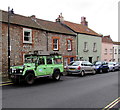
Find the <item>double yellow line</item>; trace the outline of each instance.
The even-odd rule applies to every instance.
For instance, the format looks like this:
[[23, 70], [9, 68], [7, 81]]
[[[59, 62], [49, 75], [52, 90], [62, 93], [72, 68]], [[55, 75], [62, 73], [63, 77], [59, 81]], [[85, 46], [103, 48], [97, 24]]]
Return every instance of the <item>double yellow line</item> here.
[[0, 88], [2, 86], [14, 84], [10, 81], [6, 81], [6, 82], [0, 84]]
[[104, 108], [101, 110], [109, 110], [119, 103], [120, 101], [120, 97], [119, 97], [113, 101]]

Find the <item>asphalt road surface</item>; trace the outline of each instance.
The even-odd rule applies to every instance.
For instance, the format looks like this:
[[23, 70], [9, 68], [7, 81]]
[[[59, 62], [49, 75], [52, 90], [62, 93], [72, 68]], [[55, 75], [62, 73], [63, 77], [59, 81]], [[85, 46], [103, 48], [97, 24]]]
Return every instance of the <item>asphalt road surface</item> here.
[[[92, 75], [87, 75], [83, 77], [77, 76], [79, 75], [62, 76], [61, 80], [57, 82], [56, 82], [51, 79], [43, 79], [36, 80], [35, 84], [31, 85], [33, 86], [21, 85], [13, 85], [3, 86], [2, 89], [2, 104], [3, 108], [82, 108], [103, 108], [119, 97], [118, 94], [118, 86], [119, 88], [118, 79], [118, 74], [120, 74], [120, 73], [116, 72], [111, 72], [107, 73]], [[114, 107], [118, 108], [119, 103]]]

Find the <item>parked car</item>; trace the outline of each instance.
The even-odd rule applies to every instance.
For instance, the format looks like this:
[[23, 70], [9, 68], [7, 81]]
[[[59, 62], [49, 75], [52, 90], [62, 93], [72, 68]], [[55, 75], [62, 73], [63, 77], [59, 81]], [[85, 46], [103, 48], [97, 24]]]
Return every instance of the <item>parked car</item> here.
[[120, 72], [120, 62], [116, 63], [118, 64], [118, 69]]
[[91, 63], [87, 61], [75, 61], [73, 62], [69, 65], [67, 67], [67, 74], [77, 74], [75, 73], [82, 75], [80, 76], [84, 76], [86, 74], [93, 73], [91, 74], [96, 74], [96, 72], [95, 68], [92, 63]]
[[25, 59], [24, 65], [17, 66], [13, 66], [11, 67], [10, 78], [11, 79], [13, 83], [18, 83], [22, 81], [24, 81], [28, 84], [33, 84], [35, 79], [37, 78], [44, 77], [51, 77], [55, 80], [57, 81], [60, 80], [62, 74], [64, 69], [63, 68], [63, 63], [62, 59], [63, 59], [61, 55], [57, 54], [53, 54], [55, 53], [51, 54], [39, 55], [34, 54], [24, 55], [26, 56]]
[[94, 63], [95, 67], [97, 73], [109, 72], [109, 70], [108, 63], [103, 61], [98, 61]]
[[119, 70], [119, 64], [116, 62], [108, 62], [109, 70], [110, 71], [114, 71]]

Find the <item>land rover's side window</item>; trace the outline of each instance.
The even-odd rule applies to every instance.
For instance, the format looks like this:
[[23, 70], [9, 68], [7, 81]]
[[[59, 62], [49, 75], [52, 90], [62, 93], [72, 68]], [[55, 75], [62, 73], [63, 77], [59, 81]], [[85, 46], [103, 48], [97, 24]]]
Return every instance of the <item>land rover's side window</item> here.
[[50, 58], [45, 59], [47, 60], [47, 64], [52, 64], [52, 59]]
[[45, 58], [39, 58], [38, 65], [44, 65], [45, 64], [44, 59]]
[[62, 64], [62, 59], [60, 58], [55, 58], [54, 60], [54, 64]]

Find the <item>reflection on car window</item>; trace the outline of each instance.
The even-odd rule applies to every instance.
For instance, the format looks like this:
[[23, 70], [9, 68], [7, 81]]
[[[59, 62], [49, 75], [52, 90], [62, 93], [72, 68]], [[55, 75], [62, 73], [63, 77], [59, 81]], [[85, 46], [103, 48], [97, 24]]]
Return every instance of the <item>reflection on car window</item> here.
[[25, 63], [35, 63], [37, 59], [37, 57], [26, 57], [25, 59]]
[[79, 62], [75, 62], [71, 65], [73, 66], [77, 66], [81, 63]]
[[95, 65], [101, 65], [103, 63], [101, 62], [96, 62]]

